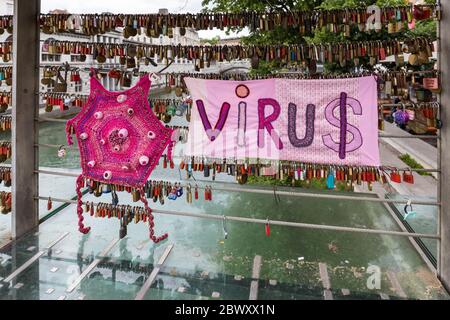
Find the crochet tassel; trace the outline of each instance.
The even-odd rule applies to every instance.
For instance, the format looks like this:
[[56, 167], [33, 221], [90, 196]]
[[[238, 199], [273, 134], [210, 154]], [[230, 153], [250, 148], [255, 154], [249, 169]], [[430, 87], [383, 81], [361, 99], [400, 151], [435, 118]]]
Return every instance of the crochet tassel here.
[[68, 145], [73, 145], [72, 134], [71, 136], [73, 128], [72, 127], [72, 120], [68, 120], [70, 121], [67, 121], [66, 126], [65, 128], [67, 141]]
[[83, 222], [84, 218], [83, 216], [82, 199], [81, 187], [83, 178], [83, 174], [80, 174], [77, 179], [76, 183], [77, 203], [77, 207], [78, 221], [79, 231], [84, 234], [86, 234], [90, 231], [90, 227], [85, 227]]
[[149, 208], [147, 199], [146, 199], [144, 191], [142, 187], [140, 190], [141, 200], [142, 201], [144, 205], [145, 211], [148, 215], [149, 227], [149, 238], [155, 243], [157, 243], [164, 240], [168, 237], [168, 233], [164, 233], [162, 236], [156, 237], [154, 234], [154, 217], [152, 213], [152, 210]]
[[168, 146], [167, 157], [170, 163], [171, 162], [173, 161], [173, 147], [175, 146], [176, 142], [177, 141], [170, 141]]

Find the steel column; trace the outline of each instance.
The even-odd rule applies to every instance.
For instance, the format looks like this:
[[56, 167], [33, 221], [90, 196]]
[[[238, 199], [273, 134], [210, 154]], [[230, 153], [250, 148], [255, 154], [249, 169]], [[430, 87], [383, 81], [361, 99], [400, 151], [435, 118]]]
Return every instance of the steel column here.
[[38, 166], [38, 148], [34, 147], [38, 140], [38, 127], [35, 119], [37, 115], [39, 80], [39, 43], [40, 31], [38, 20], [40, 9], [40, 0], [14, 0], [13, 46], [13, 81], [12, 96], [13, 100], [12, 119], [12, 168], [13, 172], [12, 179], [12, 236], [14, 240], [38, 225], [38, 202], [35, 198], [38, 194], [38, 176], [35, 172]]
[[450, 292], [450, 196], [450, 108], [450, 14], [450, 5], [449, 1], [442, 1], [441, 7], [442, 9], [442, 18], [440, 22], [439, 33], [440, 46], [438, 51], [440, 52], [438, 57], [441, 73], [441, 104], [440, 113], [443, 126], [441, 130], [441, 139], [439, 147], [439, 161], [442, 167], [441, 169], [439, 185], [439, 195], [442, 205], [439, 209], [439, 230], [441, 237], [438, 248], [438, 276], [446, 289]]

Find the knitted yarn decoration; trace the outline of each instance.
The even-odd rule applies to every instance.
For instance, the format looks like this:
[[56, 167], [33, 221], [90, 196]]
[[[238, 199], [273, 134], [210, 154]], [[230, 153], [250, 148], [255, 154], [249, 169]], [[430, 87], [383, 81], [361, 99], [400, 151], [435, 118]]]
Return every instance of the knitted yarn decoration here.
[[83, 223], [82, 195], [80, 190], [84, 183], [84, 177], [107, 184], [122, 185], [140, 190], [141, 199], [149, 216], [149, 222], [150, 238], [156, 243], [168, 237], [167, 233], [157, 238], [153, 230], [154, 224], [152, 215], [143, 191], [143, 187], [165, 149], [168, 145], [168, 156], [170, 161], [174, 142], [172, 138], [173, 130], [167, 128], [159, 121], [150, 108], [147, 98], [151, 83], [149, 76], [142, 76], [135, 86], [125, 91], [117, 92], [111, 92], [105, 89], [99, 81], [95, 73], [91, 70], [90, 87], [90, 94], [87, 102], [79, 114], [67, 121], [66, 128], [67, 140], [69, 145], [73, 144], [71, 133], [76, 135], [80, 153], [82, 173], [77, 180], [77, 192], [78, 198], [77, 207], [79, 231], [86, 234], [90, 231], [90, 227], [85, 227]]

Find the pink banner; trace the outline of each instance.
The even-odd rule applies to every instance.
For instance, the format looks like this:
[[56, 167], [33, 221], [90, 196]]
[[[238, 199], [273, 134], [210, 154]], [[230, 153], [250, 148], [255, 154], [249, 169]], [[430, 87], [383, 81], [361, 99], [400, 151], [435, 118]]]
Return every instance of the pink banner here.
[[273, 79], [245, 81], [209, 80], [184, 78], [193, 101], [192, 112], [187, 145], [185, 149], [185, 156], [236, 159], [257, 159], [288, 160], [310, 163], [379, 166], [378, 131], [377, 86], [373, 76], [359, 78], [314, 80]]

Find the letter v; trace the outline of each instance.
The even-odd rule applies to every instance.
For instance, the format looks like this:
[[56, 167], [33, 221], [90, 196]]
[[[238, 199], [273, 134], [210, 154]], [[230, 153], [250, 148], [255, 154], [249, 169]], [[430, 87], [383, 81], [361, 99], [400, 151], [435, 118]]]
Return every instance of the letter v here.
[[197, 107], [204, 127], [206, 133], [210, 141], [214, 141], [218, 136], [223, 128], [225, 123], [227, 119], [230, 108], [230, 104], [226, 102], [223, 103], [221, 108], [219, 117], [214, 128], [212, 128], [210, 123], [202, 100], [198, 99], [200, 100], [196, 100]]

